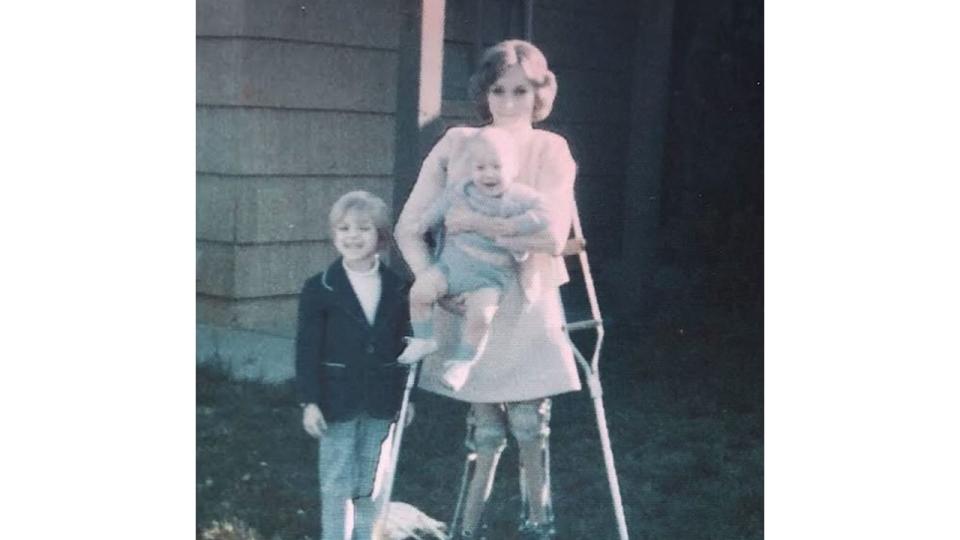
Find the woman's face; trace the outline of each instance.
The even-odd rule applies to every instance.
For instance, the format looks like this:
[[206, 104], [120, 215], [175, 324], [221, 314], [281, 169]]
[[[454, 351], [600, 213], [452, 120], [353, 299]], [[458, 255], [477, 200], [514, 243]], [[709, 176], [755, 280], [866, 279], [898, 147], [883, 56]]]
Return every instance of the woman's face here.
[[519, 64], [514, 64], [507, 69], [502, 76], [493, 83], [487, 92], [487, 99], [490, 111], [493, 118], [493, 126], [504, 127], [523, 123], [528, 124], [532, 123], [535, 95], [534, 88]]

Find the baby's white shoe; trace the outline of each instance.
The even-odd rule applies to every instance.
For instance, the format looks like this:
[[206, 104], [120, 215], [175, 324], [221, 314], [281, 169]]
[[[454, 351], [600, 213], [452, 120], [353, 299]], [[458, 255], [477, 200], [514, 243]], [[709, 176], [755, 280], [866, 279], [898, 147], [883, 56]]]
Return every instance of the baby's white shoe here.
[[446, 361], [443, 365], [444, 372], [441, 377], [442, 383], [451, 390], [455, 392], [460, 390], [466, 383], [472, 368], [472, 362], [460, 361]]
[[420, 360], [424, 357], [434, 352], [438, 349], [438, 343], [433, 339], [411, 338], [406, 338], [408, 344], [397, 360], [400, 364], [412, 364]]

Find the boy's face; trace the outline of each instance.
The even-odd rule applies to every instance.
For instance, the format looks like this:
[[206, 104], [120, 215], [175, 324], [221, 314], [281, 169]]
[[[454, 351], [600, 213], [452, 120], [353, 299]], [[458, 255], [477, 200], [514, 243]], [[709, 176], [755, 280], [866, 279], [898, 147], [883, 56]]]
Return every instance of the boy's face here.
[[496, 197], [500, 196], [507, 190], [517, 174], [515, 165], [508, 156], [503, 156], [490, 142], [479, 140], [474, 143], [472, 150], [473, 181], [480, 193], [487, 196]]
[[333, 233], [335, 246], [345, 262], [350, 268], [358, 270], [367, 269], [374, 263], [378, 245], [378, 233], [375, 225], [371, 219], [362, 212], [352, 209], [346, 212], [342, 220], [334, 225]]

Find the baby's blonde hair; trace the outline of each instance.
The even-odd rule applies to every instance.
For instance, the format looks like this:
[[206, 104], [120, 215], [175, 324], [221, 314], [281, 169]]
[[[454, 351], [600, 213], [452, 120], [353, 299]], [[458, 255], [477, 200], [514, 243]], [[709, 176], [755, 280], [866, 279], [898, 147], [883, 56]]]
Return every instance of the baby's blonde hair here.
[[476, 133], [469, 137], [467, 141], [467, 146], [468, 150], [472, 150], [477, 145], [485, 144], [490, 146], [497, 154], [500, 157], [504, 171], [511, 171], [508, 173], [505, 172], [505, 176], [509, 176], [511, 180], [519, 174], [519, 165], [518, 154], [515, 141], [510, 133], [500, 128], [489, 126], [477, 129]]
[[379, 197], [369, 192], [362, 190], [355, 190], [342, 195], [333, 205], [329, 214], [329, 225], [332, 231], [345, 217], [349, 211], [355, 211], [367, 217], [373, 222], [378, 234], [378, 249], [386, 249], [392, 240], [392, 230], [389, 210], [385, 202]]

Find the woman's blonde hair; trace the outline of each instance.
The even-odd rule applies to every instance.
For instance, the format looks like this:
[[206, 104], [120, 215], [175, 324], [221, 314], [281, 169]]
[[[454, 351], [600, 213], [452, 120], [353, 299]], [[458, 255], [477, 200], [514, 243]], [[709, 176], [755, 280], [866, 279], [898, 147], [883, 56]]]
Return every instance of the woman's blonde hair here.
[[521, 40], [506, 40], [491, 47], [484, 52], [477, 70], [470, 79], [469, 88], [470, 97], [476, 105], [478, 114], [484, 122], [493, 121], [486, 95], [491, 87], [509, 67], [519, 64], [523, 70], [534, 89], [535, 98], [533, 110], [532, 121], [537, 122], [544, 120], [550, 114], [557, 91], [557, 83], [555, 75], [549, 70], [546, 58], [538, 48], [529, 42]]
[[329, 225], [332, 231], [345, 217], [349, 211], [355, 211], [367, 217], [373, 222], [378, 234], [378, 249], [382, 250], [388, 248], [393, 238], [390, 215], [387, 205], [381, 198], [369, 192], [361, 190], [355, 190], [342, 195], [333, 205], [329, 214]]

